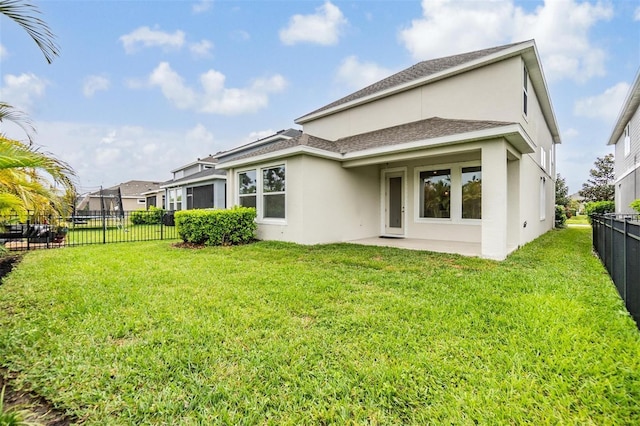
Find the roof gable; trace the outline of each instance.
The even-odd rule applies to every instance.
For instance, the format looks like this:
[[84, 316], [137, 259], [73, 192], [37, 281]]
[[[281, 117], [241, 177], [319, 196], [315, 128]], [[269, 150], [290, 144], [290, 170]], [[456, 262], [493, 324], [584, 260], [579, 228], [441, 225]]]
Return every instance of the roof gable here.
[[525, 43], [514, 43], [476, 51], [423, 61], [353, 93], [320, 108], [297, 119], [296, 122], [301, 123], [308, 121], [308, 118], [315, 116], [322, 112], [334, 109], [340, 106], [368, 98], [377, 94], [382, 94], [391, 89], [397, 88], [401, 88], [413, 82], [418, 82], [430, 76], [448, 71], [460, 66], [492, 55]]

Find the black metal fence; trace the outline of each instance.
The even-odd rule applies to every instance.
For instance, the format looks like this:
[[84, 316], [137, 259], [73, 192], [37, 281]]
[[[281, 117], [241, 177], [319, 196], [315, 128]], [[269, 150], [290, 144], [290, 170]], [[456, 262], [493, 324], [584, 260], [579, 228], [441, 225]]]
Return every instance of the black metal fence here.
[[110, 243], [177, 239], [178, 235], [175, 227], [173, 211], [151, 210], [149, 211], [83, 211], [67, 217], [48, 215], [40, 215], [30, 214], [22, 215], [0, 216], [0, 243], [10, 250], [31, 250], [35, 249]]
[[627, 309], [640, 328], [640, 215], [624, 215], [609, 214], [605, 215], [592, 215], [593, 246], [615, 284], [618, 292], [624, 301]]

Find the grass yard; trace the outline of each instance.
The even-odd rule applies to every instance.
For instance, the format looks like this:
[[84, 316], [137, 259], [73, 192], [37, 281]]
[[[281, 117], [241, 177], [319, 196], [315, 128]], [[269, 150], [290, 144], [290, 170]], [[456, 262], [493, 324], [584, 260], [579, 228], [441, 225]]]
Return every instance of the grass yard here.
[[573, 217], [567, 219], [567, 225], [590, 225], [590, 223], [587, 215], [578, 215], [574, 216], [571, 216]]
[[500, 262], [433, 253], [351, 245], [302, 246], [270, 242], [230, 248], [180, 249], [161, 241], [30, 252], [0, 287], [0, 364], [13, 376], [16, 387], [36, 392], [89, 425], [134, 424], [587, 424], [640, 424], [640, 335], [599, 261], [591, 254], [590, 229], [570, 228], [549, 233]]
[[100, 244], [104, 242], [127, 242], [175, 239], [179, 238], [175, 226], [149, 225], [138, 225], [126, 224], [123, 226], [116, 226], [113, 221], [104, 229], [98, 224], [95, 226], [74, 226], [70, 228], [66, 236], [66, 245]]

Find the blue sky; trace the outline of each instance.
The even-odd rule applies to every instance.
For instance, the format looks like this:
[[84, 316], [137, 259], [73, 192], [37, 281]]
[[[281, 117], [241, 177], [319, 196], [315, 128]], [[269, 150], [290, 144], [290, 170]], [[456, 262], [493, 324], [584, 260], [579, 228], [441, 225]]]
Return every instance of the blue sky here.
[[[613, 151], [606, 144], [621, 105], [640, 66], [640, 4], [636, 1], [365, 1], [125, 1], [68, 1], [42, 0], [36, 3], [56, 37], [62, 54], [49, 65], [26, 33], [6, 17], [0, 16], [0, 99], [28, 113], [38, 131], [34, 141], [76, 169], [81, 192], [134, 179], [164, 181], [171, 177], [170, 170], [195, 160], [295, 125], [294, 119], [379, 79], [423, 60], [535, 38], [561, 132], [562, 144], [558, 146], [558, 172], [566, 179], [572, 193], [580, 189], [597, 157]], [[3, 124], [2, 131], [15, 139], [26, 139], [23, 132], [11, 124]]]

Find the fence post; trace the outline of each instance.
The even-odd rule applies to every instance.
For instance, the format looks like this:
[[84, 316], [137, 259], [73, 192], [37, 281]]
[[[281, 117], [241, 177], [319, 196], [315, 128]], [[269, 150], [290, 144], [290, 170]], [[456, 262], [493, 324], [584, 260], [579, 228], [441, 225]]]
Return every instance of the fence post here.
[[625, 304], [628, 310], [627, 299], [628, 301], [627, 294], [627, 251], [628, 227], [629, 221], [628, 223], [629, 218], [625, 216], [624, 221], [624, 229], [623, 252], [622, 254], [623, 258], [623, 268], [622, 275], [624, 294], [624, 298]]

